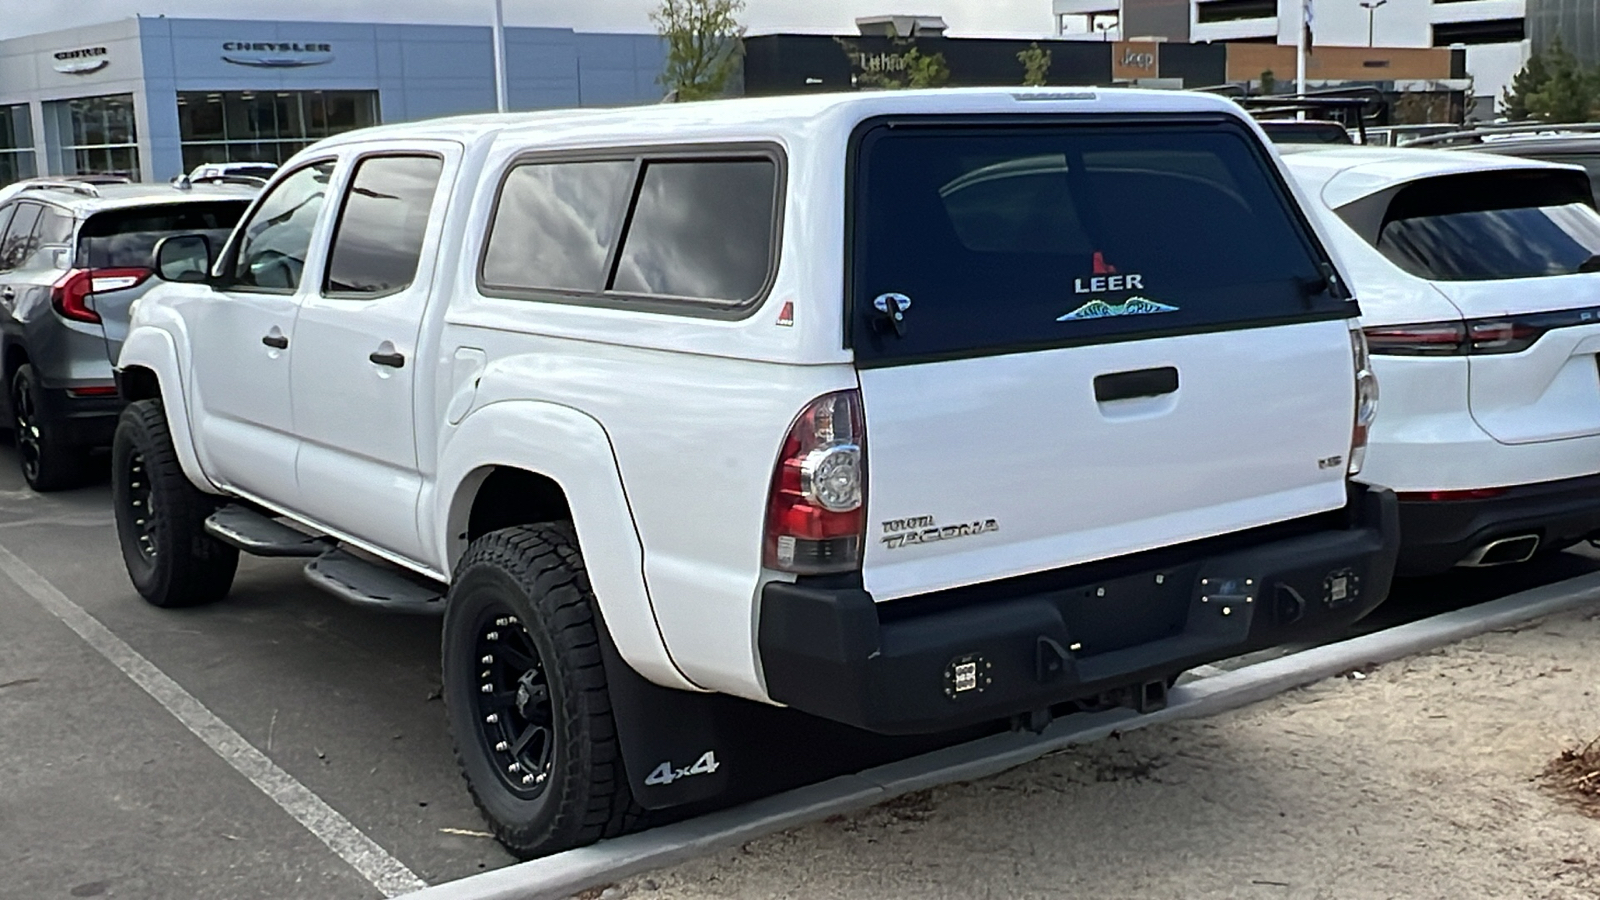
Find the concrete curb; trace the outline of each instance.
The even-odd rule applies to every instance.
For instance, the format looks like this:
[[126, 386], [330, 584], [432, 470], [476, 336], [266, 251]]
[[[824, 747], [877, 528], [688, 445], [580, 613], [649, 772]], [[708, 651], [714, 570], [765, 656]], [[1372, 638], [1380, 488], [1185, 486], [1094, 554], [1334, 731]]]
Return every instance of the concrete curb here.
[[1597, 572], [1348, 640], [1311, 649], [1203, 678], [1172, 689], [1166, 709], [1145, 715], [1119, 710], [1058, 720], [1041, 734], [1013, 733], [997, 735], [813, 785], [712, 814], [461, 879], [405, 895], [403, 900], [562, 900], [578, 891], [690, 859], [782, 830], [868, 807], [916, 790], [989, 776], [1021, 765], [1060, 749], [1105, 738], [1109, 734], [1176, 720], [1214, 715], [1368, 664], [1391, 661], [1478, 635], [1600, 602], [1600, 576]]

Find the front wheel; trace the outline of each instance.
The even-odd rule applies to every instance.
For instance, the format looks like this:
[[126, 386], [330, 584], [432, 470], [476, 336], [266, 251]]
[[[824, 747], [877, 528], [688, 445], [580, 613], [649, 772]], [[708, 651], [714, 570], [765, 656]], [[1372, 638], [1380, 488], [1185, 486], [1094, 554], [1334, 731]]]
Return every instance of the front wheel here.
[[192, 606], [217, 601], [228, 593], [237, 568], [238, 550], [217, 540], [204, 530], [204, 521], [217, 508], [218, 500], [198, 490], [183, 473], [171, 440], [161, 400], [138, 400], [125, 408], [118, 423], [112, 446], [112, 502], [122, 556], [134, 586], [147, 601], [158, 607]]
[[519, 857], [530, 858], [594, 842], [634, 828], [642, 814], [628, 788], [599, 649], [591, 590], [572, 529], [562, 523], [513, 527], [474, 540], [461, 561], [448, 596], [442, 638], [444, 696], [457, 759], [474, 800], [500, 842]]

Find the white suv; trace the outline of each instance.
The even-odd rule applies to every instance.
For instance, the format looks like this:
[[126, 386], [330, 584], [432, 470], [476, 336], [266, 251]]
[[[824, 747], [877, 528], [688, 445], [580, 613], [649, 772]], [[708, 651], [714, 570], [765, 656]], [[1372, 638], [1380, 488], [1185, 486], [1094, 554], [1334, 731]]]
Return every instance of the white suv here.
[[1077, 701], [1156, 706], [1180, 670], [1261, 646], [1336, 632], [1375, 607], [1388, 590], [1398, 529], [1393, 494], [1351, 484], [1377, 400], [1352, 302], [1259, 129], [1225, 99], [1162, 92], [977, 90], [818, 96], [423, 122], [348, 133], [310, 147], [285, 166], [214, 259], [203, 238], [169, 238], [157, 258], [176, 279], [141, 301], [119, 363], [129, 406], [113, 452], [115, 511], [128, 570], [142, 596], [163, 607], [216, 600], [228, 592], [238, 552], [309, 557], [308, 578], [346, 599], [388, 609], [443, 613], [443, 677], [450, 725], [468, 784], [499, 839], [522, 855], [573, 846], [634, 826], [642, 811], [731, 795], [791, 769], [748, 744], [779, 703], [808, 714], [823, 760], [862, 733], [929, 733], [1006, 720], [1034, 728]]
[[1540, 552], [1557, 551], [1600, 532], [1600, 221], [1582, 169], [1484, 154], [1408, 149], [1348, 148], [1291, 152], [1285, 160], [1304, 189], [1315, 198], [1362, 305], [1362, 322], [1385, 393], [1384, 410], [1375, 425], [1362, 480], [1398, 491], [1402, 524], [1401, 575], [1434, 574], [1458, 565], [1481, 566], [1525, 561]]

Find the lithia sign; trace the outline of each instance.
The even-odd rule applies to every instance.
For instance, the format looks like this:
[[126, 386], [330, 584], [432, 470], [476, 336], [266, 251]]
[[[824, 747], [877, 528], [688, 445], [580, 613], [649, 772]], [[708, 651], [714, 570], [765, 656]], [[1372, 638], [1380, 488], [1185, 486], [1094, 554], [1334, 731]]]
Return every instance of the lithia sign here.
[[103, 46], [58, 51], [52, 54], [55, 61], [52, 69], [63, 74], [87, 74], [104, 68], [109, 64], [108, 49]]
[[292, 68], [322, 65], [334, 61], [330, 43], [263, 42], [228, 42], [223, 44], [222, 59], [229, 64], [262, 68]]

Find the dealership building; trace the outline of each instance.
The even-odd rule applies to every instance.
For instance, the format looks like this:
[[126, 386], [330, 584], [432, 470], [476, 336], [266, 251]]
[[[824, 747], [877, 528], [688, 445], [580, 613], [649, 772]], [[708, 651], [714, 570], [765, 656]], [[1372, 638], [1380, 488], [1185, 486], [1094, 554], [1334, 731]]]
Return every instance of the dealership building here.
[[[145, 181], [164, 180], [204, 162], [239, 160], [279, 162], [318, 138], [364, 125], [494, 109], [495, 99], [491, 28], [466, 26], [137, 18], [0, 41], [0, 185], [30, 175], [125, 174]], [[507, 28], [506, 41], [508, 107], [515, 109], [616, 105], [660, 100], [664, 49], [654, 34], [591, 34], [556, 28]]]

